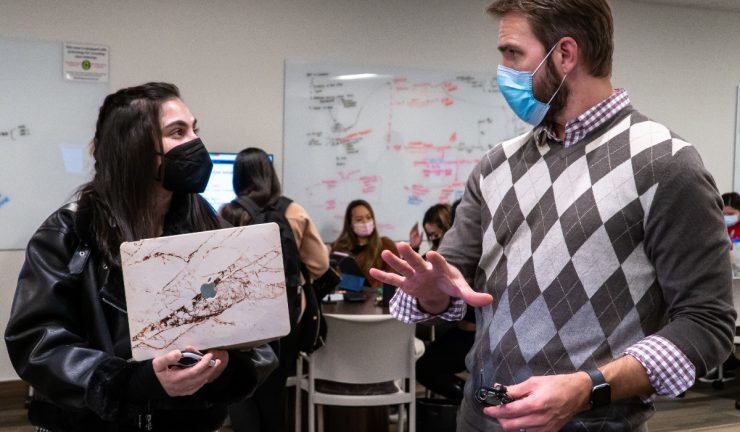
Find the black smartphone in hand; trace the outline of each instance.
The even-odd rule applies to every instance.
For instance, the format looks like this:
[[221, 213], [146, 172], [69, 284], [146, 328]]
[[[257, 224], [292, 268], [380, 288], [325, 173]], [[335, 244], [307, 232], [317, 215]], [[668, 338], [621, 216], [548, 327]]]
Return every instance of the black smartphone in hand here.
[[[178, 361], [178, 366], [188, 368], [186, 367], [191, 367], [198, 363], [203, 357], [202, 353], [195, 351], [185, 350], [181, 352], [181, 357]], [[211, 359], [209, 362], [209, 367], [215, 366], [215, 360]]]

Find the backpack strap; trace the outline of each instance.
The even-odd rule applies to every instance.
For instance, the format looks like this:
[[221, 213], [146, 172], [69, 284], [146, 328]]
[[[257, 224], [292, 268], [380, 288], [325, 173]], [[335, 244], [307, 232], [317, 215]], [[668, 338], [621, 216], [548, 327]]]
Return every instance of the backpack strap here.
[[287, 221], [287, 217], [286, 215], [287, 207], [294, 201], [284, 196], [280, 196], [276, 201], [274, 204], [274, 208], [282, 215], [284, 216]]
[[[276, 211], [280, 213], [288, 224], [290, 227], [290, 224], [286, 214], [287, 208], [293, 201], [293, 200], [284, 196], [280, 196], [273, 205]], [[305, 283], [309, 284], [311, 281], [310, 275], [307, 268], [303, 262], [300, 259], [299, 261], [301, 273], [303, 276]], [[291, 228], [291, 237], [292, 235], [292, 226]], [[294, 237], [293, 239], [294, 243], [295, 241]]]
[[245, 195], [241, 195], [236, 197], [233, 201], [234, 202], [248, 212], [250, 216], [252, 218], [256, 217], [262, 210], [252, 199]]
[[[286, 214], [287, 208], [293, 201], [293, 200], [284, 196], [280, 196], [273, 205], [276, 211], [277, 211], [282, 215], [286, 222], [290, 225], [289, 221]], [[304, 263], [300, 259], [299, 261], [301, 273], [303, 277], [306, 284], [310, 284], [311, 278], [308, 270]], [[292, 226], [291, 228], [291, 235], [292, 233]], [[295, 242], [295, 239], [292, 240]]]

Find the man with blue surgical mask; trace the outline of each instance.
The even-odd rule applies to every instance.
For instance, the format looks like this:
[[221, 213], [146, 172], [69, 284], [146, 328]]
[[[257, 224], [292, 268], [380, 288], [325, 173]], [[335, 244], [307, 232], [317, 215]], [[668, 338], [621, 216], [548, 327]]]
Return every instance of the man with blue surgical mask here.
[[[497, 80], [501, 93], [516, 115], [523, 121], [533, 126], [539, 125], [550, 110], [553, 102], [558, 94], [567, 75], [564, 75], [558, 86], [549, 98], [547, 103], [542, 102], [534, 95], [534, 75], [540, 70], [557, 46], [555, 44], [532, 72], [519, 71], [503, 65], [499, 65], [497, 71]], [[559, 98], [556, 108], [550, 112], [552, 118], [552, 112], [557, 112], [562, 105], [562, 101], [568, 96], [564, 95]], [[544, 70], [540, 75], [548, 74]], [[502, 50], [507, 49], [502, 46]]]
[[514, 112], [534, 129], [491, 149], [471, 173], [452, 228], [446, 233], [438, 252], [428, 252], [425, 261], [403, 242], [398, 247], [400, 258], [384, 252], [383, 258], [398, 274], [372, 269], [371, 276], [399, 287], [391, 303], [391, 313], [404, 322], [421, 322], [435, 319], [460, 320], [469, 306], [476, 309], [476, 338], [465, 362], [470, 373], [458, 417], [458, 431], [645, 431], [656, 395], [675, 397], [689, 388], [697, 378], [726, 359], [732, 349], [736, 314], [732, 304], [729, 243], [722, 219], [722, 201], [695, 148], [662, 125], [649, 119], [631, 105], [626, 90], [612, 88], [613, 19], [607, 0], [495, 0], [487, 11], [499, 19], [498, 49], [503, 57], [498, 72], [499, 88]]

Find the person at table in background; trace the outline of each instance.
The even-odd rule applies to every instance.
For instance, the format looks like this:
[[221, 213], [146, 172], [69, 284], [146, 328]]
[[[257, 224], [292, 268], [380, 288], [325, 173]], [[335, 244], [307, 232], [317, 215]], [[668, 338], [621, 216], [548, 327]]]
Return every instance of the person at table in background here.
[[[465, 356], [473, 345], [475, 332], [475, 319], [474, 308], [469, 307], [463, 319], [448, 327], [435, 323], [435, 338], [426, 347], [424, 354], [416, 361], [416, 379], [425, 387], [436, 394], [457, 401], [462, 400], [465, 380], [456, 375], [465, 371]], [[454, 222], [455, 211], [460, 202], [460, 198], [451, 205], [439, 204], [431, 207], [424, 216], [424, 226], [428, 236], [433, 243], [431, 250], [436, 251], [443, 240], [445, 234]], [[424, 326], [417, 326], [417, 338], [420, 329]], [[435, 225], [427, 230], [427, 223]], [[442, 230], [435, 230], [440, 227], [447, 227]], [[408, 244], [413, 247], [413, 242]]]
[[[461, 319], [467, 302], [476, 308], [476, 339], [466, 359], [470, 375], [458, 417], [458, 431], [603, 431], [646, 430], [656, 395], [677, 396], [690, 387], [697, 377], [726, 359], [732, 348], [736, 314], [733, 306], [728, 237], [722, 221], [722, 200], [696, 149], [661, 124], [651, 121], [631, 105], [626, 91], [612, 87], [613, 19], [607, 0], [495, 0], [487, 11], [499, 19], [498, 47], [503, 59], [497, 73], [499, 89], [515, 114], [535, 128], [490, 149], [472, 171], [453, 225], [438, 252], [428, 252], [426, 262], [406, 244], [399, 244], [401, 258], [386, 253], [382, 256], [399, 274], [370, 270], [375, 278], [400, 287], [390, 305], [392, 314], [404, 322], [416, 322], [439, 317], [451, 320]], [[505, 405], [487, 406], [489, 390], [497, 383], [505, 385], [514, 401]]]
[[212, 168], [208, 153], [198, 135], [195, 118], [181, 98], [176, 86], [165, 83], [150, 83], [120, 90], [106, 97], [99, 113], [91, 152], [95, 162], [93, 179], [79, 189], [76, 202], [63, 206], [47, 219], [29, 241], [5, 335], [9, 356], [19, 376], [35, 389], [28, 411], [31, 423], [46, 431], [129, 431], [142, 429], [157, 431], [212, 431], [219, 428], [227, 416], [227, 403], [248, 396], [278, 364], [273, 351], [265, 345], [246, 352], [212, 349], [192, 368], [176, 367], [182, 351], [173, 350], [147, 361], [132, 361], [119, 247], [124, 241], [216, 229], [226, 226], [198, 194], [204, 190]]
[[[731, 255], [734, 263], [739, 252], [735, 249], [740, 247], [740, 225], [739, 221], [740, 211], [740, 194], [733, 192], [722, 194], [724, 219], [728, 234], [732, 244], [733, 249]], [[740, 364], [733, 350], [723, 364], [723, 378], [728, 379], [735, 378], [735, 370]], [[719, 379], [719, 368], [712, 368], [704, 377], [698, 378], [703, 382], [712, 383]]]
[[[444, 234], [450, 228], [452, 223], [451, 208], [450, 204], [436, 204], [427, 209], [424, 215], [422, 223], [423, 230], [431, 244], [430, 250], [437, 250]], [[409, 244], [415, 252], [419, 252], [421, 244], [423, 239], [417, 222], [412, 227], [409, 234]]]
[[[284, 218], [289, 224], [299, 256], [292, 259], [303, 264], [308, 272], [308, 276], [313, 280], [324, 274], [329, 269], [329, 260], [328, 251], [317, 228], [304, 208], [294, 201], [282, 196], [281, 187], [273, 165], [267, 153], [258, 148], [248, 148], [241, 151], [235, 159], [233, 174], [233, 188], [236, 195], [249, 197], [259, 208], [284, 208]], [[290, 373], [294, 371], [298, 353], [297, 339], [305, 305], [305, 291], [296, 286], [288, 286], [288, 297], [291, 320], [291, 330], [289, 335], [270, 343], [280, 359], [280, 366], [255, 393], [252, 397], [230, 406], [231, 427], [237, 432], [256, 431], [274, 432], [283, 430], [285, 417], [286, 381]], [[219, 213], [224, 219], [235, 226], [248, 225], [252, 216], [235, 200], [221, 207]], [[297, 274], [291, 275], [286, 273], [286, 283], [292, 280], [303, 285], [304, 281], [299, 268], [294, 270]], [[294, 249], [283, 246], [284, 253]], [[289, 295], [300, 291], [299, 295]]]
[[382, 287], [382, 283], [370, 275], [369, 269], [373, 267], [381, 268], [392, 273], [392, 268], [384, 263], [381, 257], [381, 252], [386, 250], [395, 255], [399, 255], [395, 242], [389, 238], [380, 235], [375, 224], [375, 216], [372, 208], [367, 201], [359, 199], [350, 202], [347, 207], [344, 218], [343, 230], [331, 246], [331, 251], [343, 252], [353, 256], [358, 262], [363, 272], [369, 286], [376, 288]]
[[724, 203], [723, 211], [726, 227], [727, 225], [727, 230], [734, 247], [735, 242], [740, 240], [740, 194], [733, 192], [729, 193], [722, 194], [723, 205]]

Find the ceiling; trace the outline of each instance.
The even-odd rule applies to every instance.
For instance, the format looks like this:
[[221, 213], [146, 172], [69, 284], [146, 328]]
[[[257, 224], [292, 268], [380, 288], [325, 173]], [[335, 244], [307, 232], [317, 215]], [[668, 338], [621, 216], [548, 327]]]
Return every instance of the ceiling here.
[[740, 12], [740, 0], [632, 0], [636, 2], [647, 3], [654, 3], [678, 6], [706, 9], [717, 9], [735, 11]]

